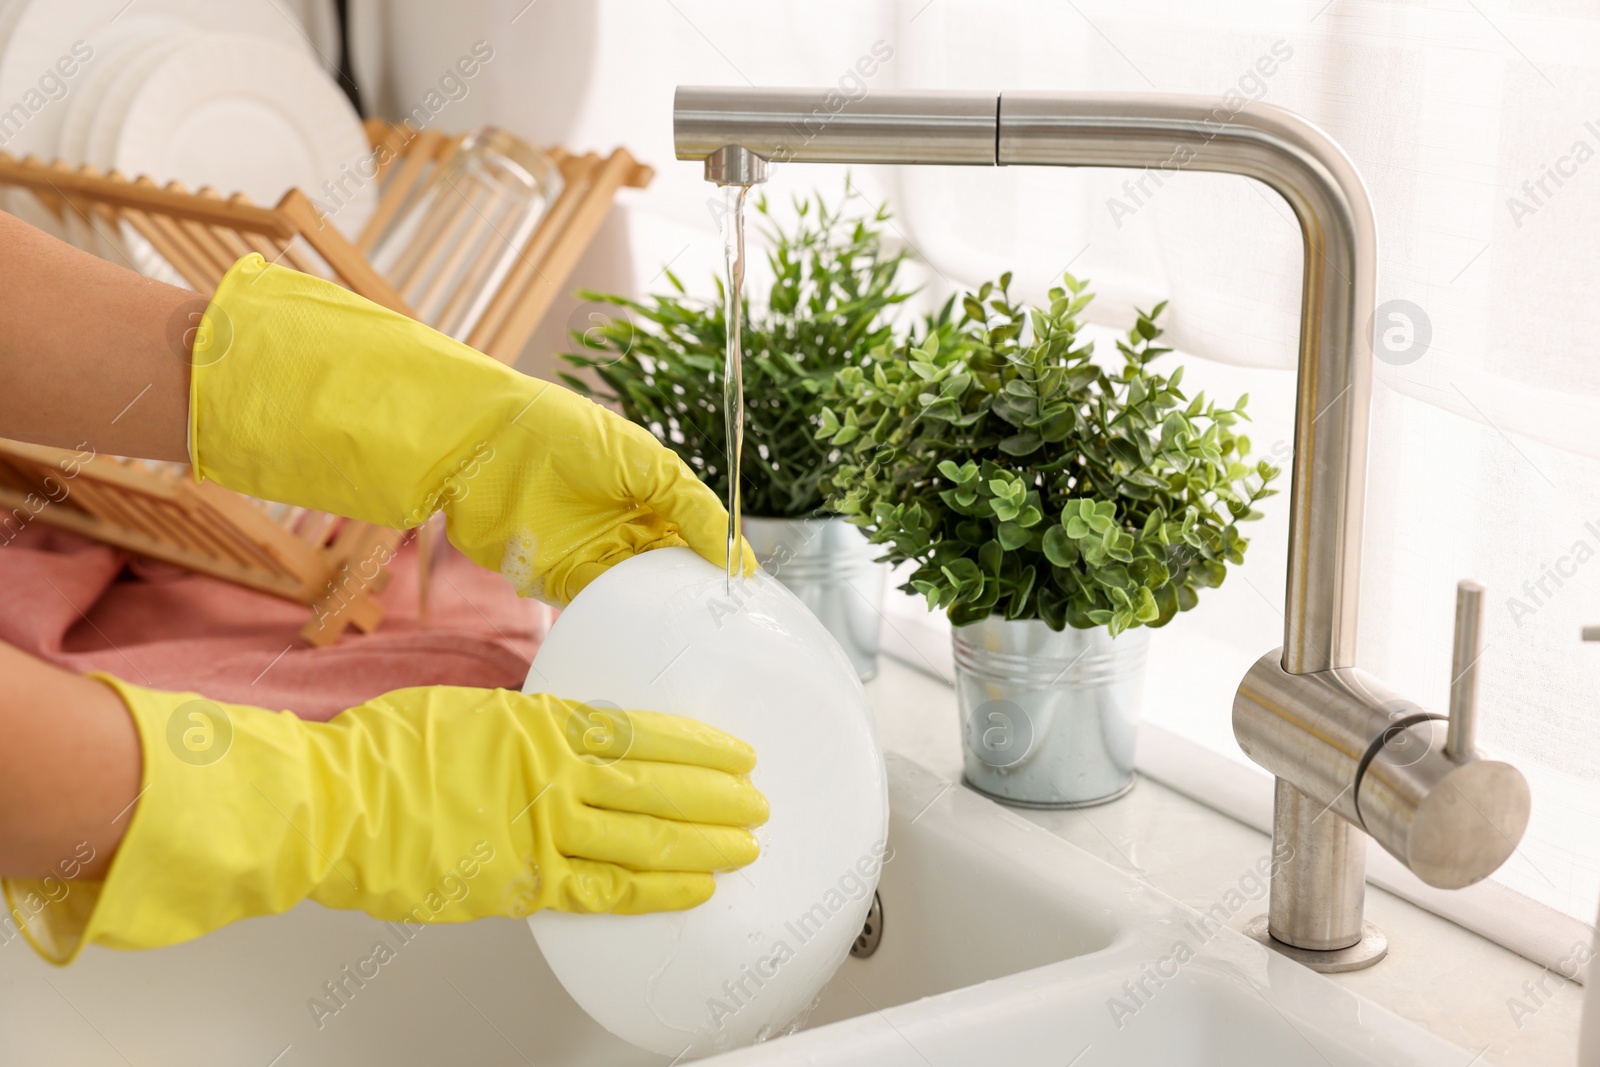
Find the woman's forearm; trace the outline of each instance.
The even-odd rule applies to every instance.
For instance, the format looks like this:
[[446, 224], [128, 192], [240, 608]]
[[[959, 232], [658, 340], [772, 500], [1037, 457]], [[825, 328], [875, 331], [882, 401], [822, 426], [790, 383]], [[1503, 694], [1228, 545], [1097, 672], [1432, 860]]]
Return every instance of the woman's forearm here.
[[127, 827], [139, 789], [142, 763], [138, 734], [119, 697], [108, 686], [49, 664], [4, 643], [0, 643], [0, 750], [4, 755], [0, 778], [0, 876], [34, 878], [61, 874], [63, 863], [84, 862], [83, 877], [101, 877]]
[[62, 447], [88, 446], [98, 453], [187, 462], [186, 432], [189, 382], [189, 348], [205, 297], [158, 282], [77, 249], [0, 212], [0, 342], [0, 437]]
[[[186, 462], [189, 361], [193, 325], [206, 302], [201, 295], [157, 282], [88, 254], [0, 212], [0, 437], [62, 447], [89, 447], [96, 452]], [[127, 827], [141, 779], [141, 751], [135, 726], [112, 689], [0, 643], [0, 753], [0, 875], [22, 877], [60, 876], [64, 863], [85, 877], [101, 877]]]

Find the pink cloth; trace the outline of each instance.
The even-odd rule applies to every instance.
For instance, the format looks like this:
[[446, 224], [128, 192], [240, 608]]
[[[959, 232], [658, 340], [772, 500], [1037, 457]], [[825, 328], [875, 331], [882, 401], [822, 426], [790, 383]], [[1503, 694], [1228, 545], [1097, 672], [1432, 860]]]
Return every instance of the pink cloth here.
[[296, 635], [311, 613], [307, 607], [146, 559], [35, 522], [0, 550], [0, 640], [75, 672], [102, 671], [153, 689], [195, 691], [216, 700], [290, 710], [307, 719], [326, 720], [346, 708], [396, 688], [439, 684], [520, 689], [551, 614], [541, 603], [518, 598], [505, 579], [475, 566], [446, 543], [430, 580], [429, 626], [418, 630], [417, 556], [414, 539], [403, 546], [389, 566], [392, 578], [378, 598], [387, 610], [381, 627], [367, 636], [350, 628], [332, 647], [311, 649]]

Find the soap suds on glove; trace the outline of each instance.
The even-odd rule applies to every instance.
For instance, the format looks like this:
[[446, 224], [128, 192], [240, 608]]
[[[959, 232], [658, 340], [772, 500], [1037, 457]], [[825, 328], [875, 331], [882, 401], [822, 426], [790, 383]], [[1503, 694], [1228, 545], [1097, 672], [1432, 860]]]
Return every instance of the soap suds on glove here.
[[506, 543], [499, 569], [500, 573], [510, 582], [520, 596], [545, 600], [542, 577], [536, 574], [535, 565], [537, 541], [531, 531], [524, 530], [512, 535]]

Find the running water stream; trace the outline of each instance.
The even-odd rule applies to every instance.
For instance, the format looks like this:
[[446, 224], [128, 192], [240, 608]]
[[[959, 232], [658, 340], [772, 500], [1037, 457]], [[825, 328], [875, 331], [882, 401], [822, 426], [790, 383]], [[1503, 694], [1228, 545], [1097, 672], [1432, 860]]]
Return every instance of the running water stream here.
[[725, 304], [726, 346], [724, 388], [724, 410], [726, 434], [726, 462], [728, 478], [727, 507], [729, 518], [726, 554], [727, 591], [731, 594], [733, 578], [742, 572], [741, 468], [744, 421], [742, 370], [742, 292], [745, 270], [744, 222], [743, 211], [749, 186], [722, 186], [725, 200], [722, 226], [725, 266], [724, 300]]

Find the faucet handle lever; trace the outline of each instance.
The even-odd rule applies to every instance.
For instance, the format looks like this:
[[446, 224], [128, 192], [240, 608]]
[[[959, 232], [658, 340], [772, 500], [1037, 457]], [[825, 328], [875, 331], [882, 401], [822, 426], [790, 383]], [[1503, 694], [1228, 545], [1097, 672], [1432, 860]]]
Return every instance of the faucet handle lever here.
[[1474, 758], [1478, 697], [1477, 665], [1481, 654], [1481, 635], [1485, 589], [1482, 585], [1472, 580], [1461, 580], [1457, 586], [1448, 728], [1445, 753], [1454, 760], [1463, 761]]

